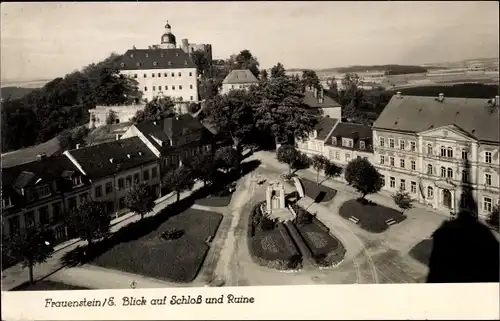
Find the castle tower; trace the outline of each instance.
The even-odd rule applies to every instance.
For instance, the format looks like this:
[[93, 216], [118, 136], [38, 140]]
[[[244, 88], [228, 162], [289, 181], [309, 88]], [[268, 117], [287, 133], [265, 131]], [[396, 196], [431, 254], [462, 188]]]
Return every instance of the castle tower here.
[[165, 33], [162, 35], [161, 40], [160, 48], [163, 49], [175, 49], [176, 47], [176, 39], [175, 35], [171, 33], [171, 27], [167, 20], [167, 24], [165, 26]]

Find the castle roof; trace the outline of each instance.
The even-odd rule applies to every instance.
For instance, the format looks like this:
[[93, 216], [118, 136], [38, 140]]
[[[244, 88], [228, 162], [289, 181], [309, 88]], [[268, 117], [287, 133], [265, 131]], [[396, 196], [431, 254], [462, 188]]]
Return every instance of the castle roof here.
[[119, 70], [133, 70], [156, 69], [170, 69], [193, 68], [198, 68], [189, 55], [179, 48], [173, 49], [131, 49], [118, 59], [116, 63]]

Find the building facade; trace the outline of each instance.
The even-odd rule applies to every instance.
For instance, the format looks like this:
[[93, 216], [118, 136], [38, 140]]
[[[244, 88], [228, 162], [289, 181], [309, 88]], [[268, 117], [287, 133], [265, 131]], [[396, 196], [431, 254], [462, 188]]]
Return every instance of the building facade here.
[[489, 100], [484, 99], [448, 98], [441, 94], [438, 98], [409, 96], [403, 97], [399, 92], [391, 100], [373, 126], [374, 154], [374, 162], [384, 178], [384, 189], [391, 192], [399, 190], [408, 191], [414, 199], [435, 209], [452, 214], [462, 210], [474, 212], [484, 217], [490, 213], [493, 206], [499, 202], [500, 165], [499, 160], [499, 137], [498, 98]]
[[127, 51], [116, 63], [120, 73], [125, 75], [137, 81], [139, 89], [142, 93], [145, 100], [150, 101], [155, 97], [169, 96], [180, 105], [184, 106], [192, 102], [198, 102], [198, 96], [197, 67], [188, 53], [182, 49], [176, 47], [176, 37], [172, 34], [170, 25], [167, 23], [165, 32], [161, 38], [161, 44], [147, 49], [138, 49], [134, 48]]
[[89, 128], [95, 128], [107, 125], [107, 121], [108, 117], [111, 113], [114, 113], [115, 117], [114, 123], [121, 123], [130, 122], [139, 110], [143, 110], [145, 106], [144, 104], [133, 105], [113, 106], [97, 106], [94, 108], [89, 110], [90, 117]]
[[333, 99], [326, 95], [324, 95], [324, 89], [322, 88], [318, 89], [310, 87], [306, 87], [304, 94], [304, 103], [311, 108], [321, 110], [323, 116], [327, 117], [342, 120], [342, 109], [340, 104]]
[[259, 81], [252, 73], [250, 70], [232, 70], [226, 77], [223, 81], [222, 86], [222, 94], [227, 94], [230, 90], [237, 89], [243, 89], [248, 88], [253, 85], [258, 85]]

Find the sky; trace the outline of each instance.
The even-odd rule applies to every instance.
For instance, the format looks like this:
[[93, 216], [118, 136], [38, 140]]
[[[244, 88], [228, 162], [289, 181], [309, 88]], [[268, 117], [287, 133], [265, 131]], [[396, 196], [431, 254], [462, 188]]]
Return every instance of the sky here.
[[134, 46], [144, 48], [159, 43], [167, 19], [178, 42], [185, 37], [192, 43], [212, 43], [214, 58], [225, 58], [244, 49], [249, 49], [258, 59], [262, 68], [270, 68], [279, 61], [287, 68], [309, 68], [314, 69], [358, 65], [389, 64], [419, 64], [437, 62], [452, 62], [473, 58], [499, 57], [499, 5], [498, 1], [448, 2], [413, 2], [409, 1], [367, 2], [356, 1], [342, 2], [262, 2], [83, 2], [1, 3], [1, 80], [51, 79], [81, 68], [88, 64], [102, 60], [112, 52], [123, 53]]

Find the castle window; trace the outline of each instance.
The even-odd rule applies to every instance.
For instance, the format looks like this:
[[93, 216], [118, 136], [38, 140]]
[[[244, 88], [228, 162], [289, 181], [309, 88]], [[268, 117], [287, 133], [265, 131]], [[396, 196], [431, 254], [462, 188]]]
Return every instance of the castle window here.
[[193, 89], [193, 85], [191, 83], [190, 85], [190, 89]]
[[447, 157], [452, 158], [453, 158], [453, 149], [450, 147], [448, 147], [447, 150]]
[[182, 85], [179, 85], [179, 90], [182, 90]]
[[441, 177], [446, 177], [446, 168], [445, 167], [441, 167]]
[[147, 91], [147, 87], [144, 87], [144, 91]]
[[462, 158], [463, 160], [467, 160], [468, 158], [468, 151], [466, 149], [462, 149]]
[[178, 72], [178, 76], [181, 77], [181, 72]]
[[446, 148], [443, 146], [442, 145], [440, 149], [441, 153], [441, 157], [446, 157]]
[[165, 89], [166, 90], [168, 90], [168, 86], [166, 84]]
[[449, 178], [453, 178], [453, 172], [452, 168], [448, 168], [447, 171], [447, 177]]
[[158, 90], [161, 91], [162, 89], [162, 87], [160, 86], [158, 86]]
[[164, 77], [167, 77], [168, 75], [168, 73], [164, 73]]
[[155, 91], [156, 87], [154, 86], [152, 86], [152, 90]]
[[156, 77], [155, 76], [155, 73], [152, 73], [152, 78]]
[[143, 78], [147, 78], [147, 74], [145, 72], [143, 76], [145, 77]]
[[190, 96], [190, 100], [193, 101], [193, 96]]
[[137, 62], [136, 65], [138, 67], [142, 64], [139, 62]]
[[149, 57], [148, 53], [146, 53], [145, 56], [147, 59]]
[[158, 77], [161, 77], [161, 73], [158, 73]]
[[172, 85], [172, 90], [175, 90], [175, 85]]
[[428, 164], [427, 167], [427, 173], [428, 175], [432, 175], [433, 173], [433, 168], [431, 164]]
[[192, 76], [192, 72], [189, 72], [189, 76]]
[[134, 78], [138, 78], [138, 75], [136, 74], [134, 74]]
[[168, 61], [168, 65], [171, 65], [172, 64], [171, 61]]
[[175, 77], [175, 73], [172, 72], [171, 75], [171, 77]]
[[155, 60], [153, 63], [153, 66], [157, 66], [157, 62]]

